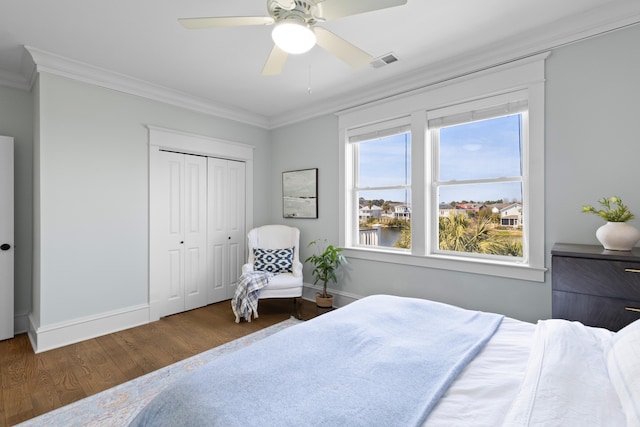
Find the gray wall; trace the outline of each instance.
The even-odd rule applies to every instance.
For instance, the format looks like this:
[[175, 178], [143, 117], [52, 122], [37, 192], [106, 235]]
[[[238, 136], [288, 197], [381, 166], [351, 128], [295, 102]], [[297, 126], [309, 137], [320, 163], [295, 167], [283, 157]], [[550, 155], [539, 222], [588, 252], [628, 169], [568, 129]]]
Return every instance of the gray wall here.
[[[268, 163], [268, 131], [255, 127], [198, 113], [45, 73], [39, 77], [39, 157], [40, 167], [37, 212], [40, 248], [33, 275], [40, 280], [33, 284], [40, 294], [40, 304], [32, 309], [42, 326], [148, 303], [148, 133], [145, 125], [149, 124], [256, 146], [254, 161], [254, 188], [258, 199], [270, 191], [267, 183], [270, 170]], [[256, 209], [254, 221], [266, 221], [264, 209]], [[268, 204], [270, 199], [266, 198], [255, 205]]]
[[[301, 248], [304, 250], [310, 241], [320, 238], [326, 238], [332, 242], [337, 242], [338, 236], [337, 220], [339, 212], [337, 202], [338, 176], [337, 162], [338, 156], [338, 146], [337, 142], [338, 124], [335, 115], [321, 117], [290, 126], [273, 130], [271, 135], [272, 143], [271, 161], [273, 173], [270, 183], [274, 202], [271, 208], [271, 222], [294, 226], [301, 228]], [[282, 208], [282, 172], [292, 170], [304, 169], [318, 168], [318, 206], [319, 212], [318, 219], [284, 219]]]
[[596, 204], [599, 197], [619, 195], [637, 216], [631, 223], [640, 228], [640, 190], [638, 192], [640, 148], [640, 52], [637, 47], [640, 36], [640, 24], [630, 28], [589, 40], [554, 51], [548, 61], [547, 72], [546, 127], [546, 146], [547, 240], [549, 245], [555, 242], [596, 243], [595, 229], [604, 223], [598, 217], [581, 213], [580, 209], [583, 204]]
[[14, 211], [15, 221], [15, 297], [14, 310], [16, 317], [16, 328], [26, 330], [27, 316], [31, 308], [31, 275], [32, 259], [33, 179], [33, 107], [31, 94], [25, 91], [0, 86], [0, 135], [10, 136], [14, 138], [15, 196], [15, 207]]
[[[640, 37], [640, 25], [553, 50], [547, 61], [546, 74], [546, 145], [545, 149], [546, 187], [545, 206], [547, 267], [550, 268], [550, 250], [555, 242], [564, 242], [597, 244], [595, 229], [602, 223], [597, 217], [581, 214], [581, 205], [594, 203], [603, 196], [618, 195], [640, 216], [640, 193], [637, 189], [637, 163], [640, 158], [640, 134], [638, 126], [640, 91], [640, 57], [636, 44]], [[551, 276], [548, 271], [545, 283], [506, 279], [496, 277], [352, 259], [336, 288], [338, 292], [362, 296], [379, 293], [421, 297], [455, 304], [465, 307], [499, 312], [523, 320], [533, 321], [551, 316]], [[337, 243], [338, 235], [338, 209], [336, 196], [338, 189], [338, 158], [337, 117], [326, 116], [272, 131], [274, 173], [272, 184], [277, 190], [281, 171], [311, 167], [319, 167], [320, 218], [316, 220], [283, 220], [279, 206], [274, 206], [272, 220], [279, 223], [293, 224], [301, 228], [303, 243], [318, 237], [325, 237]], [[311, 281], [310, 270], [305, 267], [306, 283]], [[302, 257], [310, 253], [303, 249]]]

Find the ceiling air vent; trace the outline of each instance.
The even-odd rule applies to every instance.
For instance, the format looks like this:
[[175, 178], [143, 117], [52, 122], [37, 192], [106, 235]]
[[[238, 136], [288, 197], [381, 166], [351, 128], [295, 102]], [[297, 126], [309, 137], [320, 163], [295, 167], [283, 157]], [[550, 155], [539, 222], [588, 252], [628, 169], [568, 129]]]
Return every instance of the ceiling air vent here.
[[398, 57], [393, 53], [389, 53], [377, 58], [376, 58], [372, 61], [371, 62], [372, 67], [376, 68], [380, 68], [382, 67], [398, 61]]

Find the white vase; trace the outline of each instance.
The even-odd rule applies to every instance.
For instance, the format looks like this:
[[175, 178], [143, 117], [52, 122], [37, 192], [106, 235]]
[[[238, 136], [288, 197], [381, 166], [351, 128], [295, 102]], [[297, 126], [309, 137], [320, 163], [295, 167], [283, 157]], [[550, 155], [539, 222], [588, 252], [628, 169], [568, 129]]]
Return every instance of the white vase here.
[[640, 239], [640, 231], [630, 224], [623, 222], [607, 222], [606, 224], [598, 228], [596, 232], [596, 236], [606, 250], [630, 251]]

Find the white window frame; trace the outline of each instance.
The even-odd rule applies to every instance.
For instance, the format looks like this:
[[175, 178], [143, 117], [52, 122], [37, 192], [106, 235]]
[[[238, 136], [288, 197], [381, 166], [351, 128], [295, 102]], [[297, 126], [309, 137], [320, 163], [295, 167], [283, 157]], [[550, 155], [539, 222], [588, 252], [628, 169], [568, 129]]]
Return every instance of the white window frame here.
[[[545, 53], [436, 84], [395, 97], [343, 111], [338, 113], [340, 150], [339, 191], [339, 231], [340, 245], [345, 248], [345, 255], [354, 258], [457, 271], [544, 282], [545, 265], [544, 242], [544, 75]], [[528, 145], [523, 147], [523, 179], [528, 183], [523, 190], [523, 206], [528, 232], [523, 235], [526, 257], [520, 262], [516, 262], [439, 253], [434, 250], [432, 237], [437, 215], [436, 197], [432, 189], [433, 148], [428, 135], [428, 112], [452, 110], [476, 102], [482, 104], [487, 99], [498, 96], [507, 96], [514, 93], [525, 97], [528, 104]], [[360, 129], [373, 128], [409, 117], [412, 135], [411, 143], [412, 247], [410, 253], [394, 251], [387, 248], [357, 246], [357, 222], [358, 204], [352, 192], [353, 186], [354, 161], [349, 137]]]
[[[371, 246], [360, 245], [359, 240], [359, 203], [358, 192], [361, 191], [380, 189], [393, 189], [404, 188], [407, 186], [387, 186], [380, 188], [372, 188], [360, 187], [357, 181], [359, 163], [357, 152], [358, 148], [353, 147], [347, 153], [351, 167], [351, 173], [348, 175], [345, 189], [347, 192], [348, 204], [354, 214], [347, 219], [352, 222], [348, 228], [351, 230], [350, 240], [353, 247], [372, 248]], [[410, 117], [404, 117], [373, 124], [373, 125], [356, 128], [348, 130], [347, 137], [349, 141], [349, 145], [383, 137], [405, 133], [410, 130], [411, 122]], [[407, 250], [385, 247], [387, 250], [408, 252]], [[411, 189], [411, 184], [407, 187]]]
[[[434, 207], [438, 206], [437, 193], [439, 169], [438, 131], [440, 127], [473, 122], [479, 120], [504, 116], [511, 114], [523, 113], [522, 119], [521, 146], [521, 160], [522, 168], [520, 177], [505, 177], [489, 181], [497, 182], [520, 182], [522, 187], [522, 202], [523, 210], [525, 214], [529, 201], [528, 157], [529, 153], [529, 130], [527, 92], [520, 90], [439, 109], [427, 111], [429, 139], [428, 144], [428, 158], [433, 159], [431, 163], [431, 170], [427, 177], [427, 188], [432, 190], [430, 194], [430, 207], [429, 212], [433, 213]], [[429, 215], [429, 224], [427, 240], [427, 253], [433, 254], [487, 258], [502, 259], [506, 262], [513, 262], [504, 256], [484, 255], [463, 252], [453, 254], [449, 251], [443, 251], [439, 249], [438, 230], [439, 215]], [[526, 263], [529, 255], [529, 246], [524, 242], [528, 242], [530, 229], [526, 224], [523, 230], [523, 257], [519, 258], [519, 263]], [[486, 180], [469, 180], [468, 183], [481, 182]], [[436, 122], [435, 126], [431, 127], [431, 122]]]

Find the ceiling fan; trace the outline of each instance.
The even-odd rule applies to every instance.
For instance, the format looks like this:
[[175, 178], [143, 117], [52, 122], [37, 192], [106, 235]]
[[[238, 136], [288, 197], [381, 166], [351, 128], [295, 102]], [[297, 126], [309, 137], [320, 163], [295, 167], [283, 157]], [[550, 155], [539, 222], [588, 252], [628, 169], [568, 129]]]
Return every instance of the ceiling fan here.
[[407, 0], [267, 0], [267, 8], [269, 16], [209, 17], [183, 18], [177, 20], [187, 29], [202, 29], [219, 27], [240, 26], [274, 25], [272, 36], [275, 44], [262, 71], [262, 75], [276, 75], [281, 73], [289, 54], [297, 54], [307, 52], [316, 44], [354, 68], [362, 67], [374, 60], [372, 56], [328, 30], [315, 24], [343, 17], [406, 4]]

